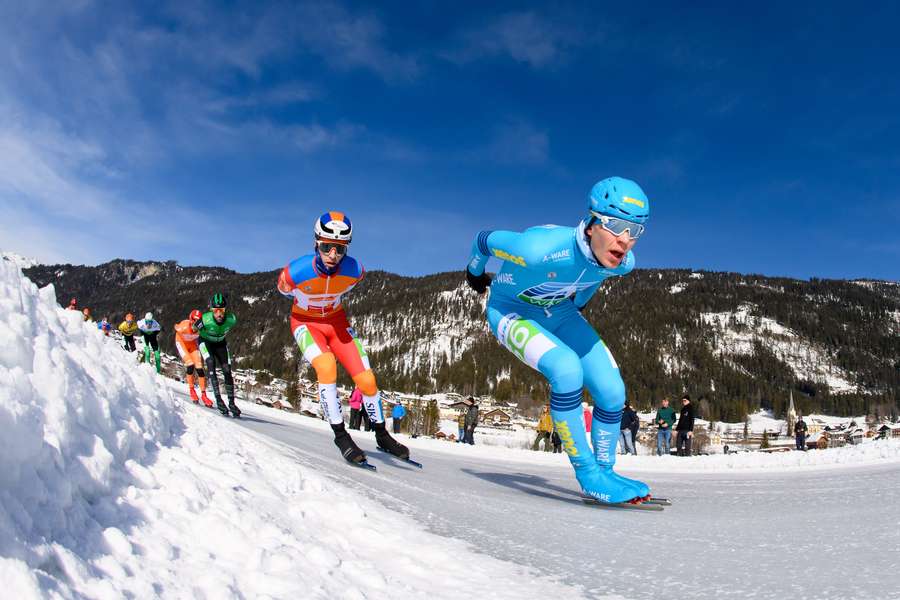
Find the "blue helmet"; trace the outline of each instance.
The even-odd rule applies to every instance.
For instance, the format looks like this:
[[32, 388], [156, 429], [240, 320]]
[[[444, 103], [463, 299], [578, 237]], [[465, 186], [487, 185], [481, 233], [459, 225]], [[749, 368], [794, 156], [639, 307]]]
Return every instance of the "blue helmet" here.
[[649, 200], [644, 192], [636, 182], [619, 177], [611, 177], [600, 181], [592, 187], [589, 198], [589, 212], [606, 215], [623, 219], [643, 225], [648, 220], [650, 211]]

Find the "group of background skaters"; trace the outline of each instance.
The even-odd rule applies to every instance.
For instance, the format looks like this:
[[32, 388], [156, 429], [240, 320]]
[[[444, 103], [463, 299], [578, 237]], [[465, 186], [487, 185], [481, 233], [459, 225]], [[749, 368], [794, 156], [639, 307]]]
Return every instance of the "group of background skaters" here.
[[[212, 407], [213, 403], [207, 395], [207, 379], [212, 386], [217, 408], [225, 415], [240, 416], [241, 412], [235, 402], [234, 383], [231, 371], [231, 362], [227, 347], [226, 335], [237, 322], [235, 314], [227, 309], [227, 300], [224, 294], [218, 293], [212, 296], [208, 312], [193, 309], [187, 318], [174, 326], [176, 348], [185, 367], [187, 382], [191, 399], [196, 405], [202, 401], [206, 407]], [[143, 361], [154, 365], [157, 373], [161, 372], [161, 354], [158, 338], [163, 328], [150, 311], [142, 319], [136, 321], [132, 313], [127, 313], [117, 329], [122, 335], [124, 349], [133, 353], [136, 349], [135, 336], [140, 335], [144, 342]], [[107, 336], [113, 328], [105, 316], [96, 326]], [[217, 374], [221, 368], [228, 404], [222, 400]], [[90, 310], [84, 307], [82, 314], [85, 321], [91, 321]], [[67, 308], [71, 310], [77, 310], [77, 300], [73, 298]], [[199, 397], [194, 384], [199, 384], [200, 392]]]
[[[581, 312], [605, 279], [628, 274], [636, 265], [632, 250], [649, 217], [649, 199], [637, 183], [616, 176], [595, 183], [589, 195], [586, 217], [575, 227], [541, 226], [521, 231], [483, 231], [477, 234], [465, 273], [468, 285], [481, 295], [491, 286], [486, 312], [489, 327], [500, 343], [519, 359], [545, 375], [550, 385], [549, 417], [585, 496], [603, 504], [637, 504], [651, 500], [647, 484], [621, 476], [613, 470], [625, 402], [625, 386], [612, 353]], [[365, 350], [348, 321], [341, 299], [363, 279], [365, 272], [361, 264], [347, 253], [352, 239], [352, 225], [346, 214], [334, 211], [323, 214], [314, 225], [314, 250], [284, 266], [277, 280], [277, 291], [292, 300], [290, 327], [303, 358], [315, 369], [320, 407], [334, 434], [334, 441], [346, 461], [366, 464], [366, 456], [346, 431], [336, 384], [338, 362], [348, 372], [361, 396], [361, 404], [371, 422], [378, 448], [407, 460], [410, 451], [391, 437], [386, 428], [380, 394]], [[223, 294], [214, 294], [208, 312], [192, 311], [188, 319], [176, 325], [176, 345], [186, 366], [191, 397], [197, 403], [194, 378], [205, 388], [204, 365], [221, 413], [237, 415], [226, 335], [236, 322]], [[149, 331], [158, 366], [158, 325], [149, 313], [138, 328], [145, 337]], [[588, 428], [582, 409], [583, 390], [588, 389], [594, 401]], [[222, 402], [215, 367], [222, 368], [229, 405]], [[489, 257], [502, 261], [495, 278], [484, 271]], [[209, 405], [205, 392], [200, 399]]]

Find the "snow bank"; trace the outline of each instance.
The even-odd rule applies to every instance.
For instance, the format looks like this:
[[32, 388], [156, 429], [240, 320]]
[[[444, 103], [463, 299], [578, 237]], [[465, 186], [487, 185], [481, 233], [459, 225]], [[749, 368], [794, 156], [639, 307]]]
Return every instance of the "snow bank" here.
[[133, 469], [142, 469], [140, 463], [152, 463], [161, 446], [183, 427], [169, 400], [171, 394], [159, 387], [149, 369], [137, 369], [109, 339], [99, 335], [94, 324], [83, 322], [79, 312], [59, 309], [51, 286], [38, 291], [12, 261], [0, 260], [0, 469], [0, 556], [4, 557], [1, 579], [23, 586], [9, 597], [24, 598], [28, 590], [59, 590], [75, 579], [85, 579], [92, 570], [86, 558], [106, 553], [110, 539], [122, 534], [115, 526], [133, 521], [135, 515], [116, 501], [134, 482]]
[[476, 589], [482, 598], [521, 598], [532, 594], [581, 597], [581, 591], [535, 575], [526, 569], [474, 553], [467, 544], [427, 533], [410, 520], [297, 464], [282, 446], [247, 432], [212, 411], [181, 407], [162, 379], [72, 312], [57, 307], [52, 288], [36, 289], [11, 261], [0, 260], [0, 465], [0, 577], [7, 598], [409, 598], [459, 598]]

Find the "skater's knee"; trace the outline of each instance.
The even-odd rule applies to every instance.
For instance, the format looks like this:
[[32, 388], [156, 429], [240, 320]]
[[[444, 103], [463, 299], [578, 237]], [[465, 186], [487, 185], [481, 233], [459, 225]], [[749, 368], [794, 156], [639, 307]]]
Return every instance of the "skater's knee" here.
[[353, 381], [365, 397], [366, 396], [374, 396], [378, 391], [375, 376], [371, 369], [369, 369], [353, 377]]
[[202, 367], [198, 367], [197, 369], [196, 367], [196, 373], [198, 377], [202, 379], [203, 378], [205, 377], [205, 373], [203, 368]]
[[583, 386], [584, 374], [581, 363], [576, 353], [570, 349], [556, 348], [547, 365], [547, 376], [553, 392], [569, 393], [576, 390], [580, 393]]
[[329, 384], [336, 383], [337, 375], [337, 367], [334, 354], [329, 352], [318, 355], [311, 363], [316, 373], [317, 379], [319, 384]]
[[605, 410], [620, 410], [624, 405], [626, 394], [624, 382], [617, 371], [614, 375], [609, 375], [599, 380], [588, 380], [588, 388], [596, 405]]
[[195, 371], [195, 367], [191, 364], [186, 367], [186, 374], [189, 376], [193, 375]]

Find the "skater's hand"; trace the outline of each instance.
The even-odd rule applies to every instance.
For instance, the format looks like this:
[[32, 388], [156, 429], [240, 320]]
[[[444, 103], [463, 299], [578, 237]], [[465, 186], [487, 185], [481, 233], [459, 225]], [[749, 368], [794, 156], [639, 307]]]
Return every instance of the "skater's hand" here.
[[693, 432], [692, 431], [688, 431], [687, 433], [687, 437], [690, 438], [694, 437], [693, 436]]
[[487, 273], [483, 273], [477, 276], [471, 273], [467, 267], [466, 272], [466, 280], [468, 284], [473, 290], [479, 294], [485, 293], [486, 289], [491, 285], [492, 279]]
[[203, 328], [204, 327], [202, 318], [197, 320], [191, 325], [193, 331], [196, 332]]

